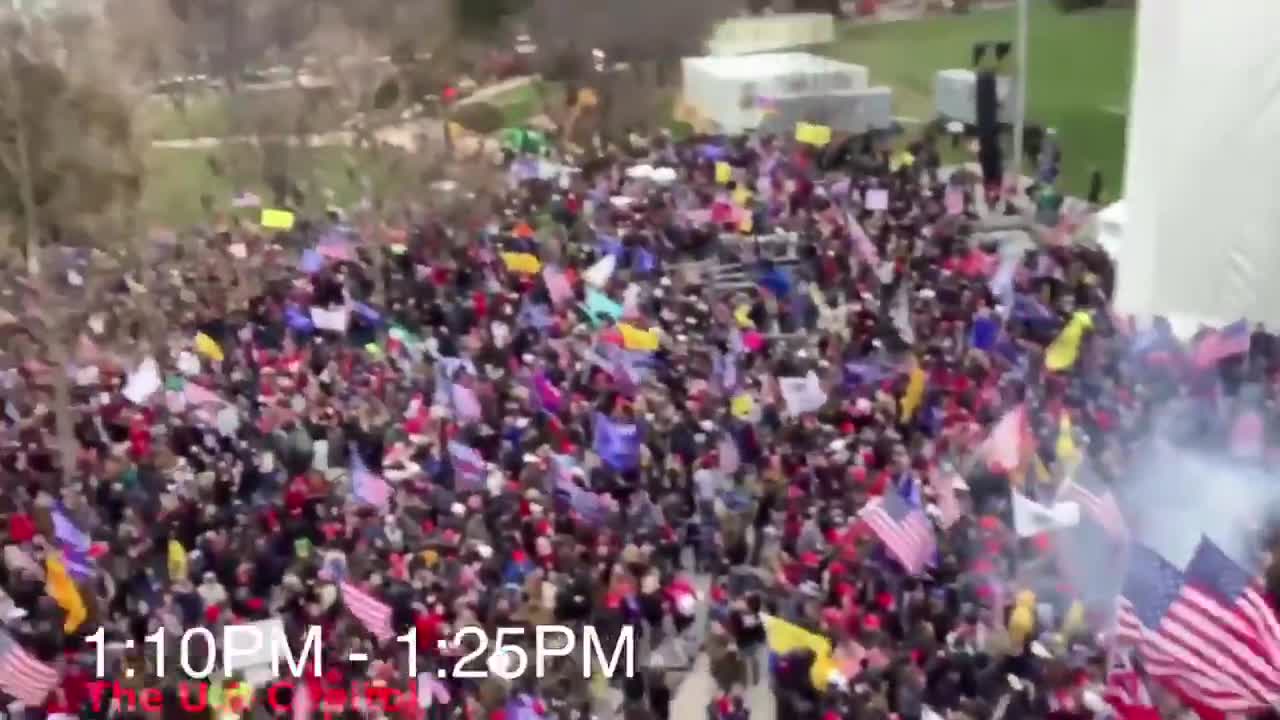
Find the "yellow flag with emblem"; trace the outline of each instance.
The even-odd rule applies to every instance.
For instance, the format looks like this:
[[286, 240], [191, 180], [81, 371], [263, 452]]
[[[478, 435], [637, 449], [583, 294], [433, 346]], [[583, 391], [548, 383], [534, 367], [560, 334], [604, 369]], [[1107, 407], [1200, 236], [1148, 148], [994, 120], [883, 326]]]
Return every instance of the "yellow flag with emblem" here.
[[195, 336], [194, 347], [199, 354], [213, 361], [221, 361], [225, 358], [223, 351], [219, 344], [212, 338], [201, 331]]
[[1046, 351], [1045, 366], [1051, 371], [1059, 371], [1071, 368], [1077, 360], [1085, 332], [1093, 327], [1092, 319], [1088, 312], [1082, 311], [1077, 311]]
[[171, 539], [168, 544], [167, 551], [167, 566], [171, 583], [188, 577], [188, 558], [186, 550], [182, 543], [175, 539]]
[[1056, 455], [1059, 461], [1065, 463], [1074, 463], [1079, 455], [1079, 451], [1075, 444], [1072, 423], [1068, 413], [1063, 412], [1059, 421], [1059, 431], [1055, 446]]
[[911, 420], [922, 402], [926, 383], [926, 374], [916, 363], [909, 374], [908, 384], [901, 399], [900, 420], [906, 422]]
[[51, 553], [46, 559], [46, 591], [66, 613], [64, 624], [64, 631], [69, 634], [74, 632], [85, 620], [88, 614], [83, 598], [70, 577], [60, 556]]
[[809, 676], [815, 689], [825, 692], [831, 680], [833, 671], [839, 672], [832, 655], [832, 641], [826, 637], [806, 630], [794, 624], [776, 617], [764, 615], [767, 644], [771, 652], [780, 655], [803, 649], [811, 650], [814, 654], [814, 660]]
[[516, 252], [502, 252], [501, 257], [507, 269], [512, 272], [531, 275], [540, 272], [542, 267], [540, 260], [534, 255], [530, 253]]
[[627, 323], [622, 323], [618, 326], [622, 339], [624, 348], [628, 350], [649, 351], [654, 351], [658, 350], [660, 343], [657, 331], [651, 329], [647, 330], [641, 329]]

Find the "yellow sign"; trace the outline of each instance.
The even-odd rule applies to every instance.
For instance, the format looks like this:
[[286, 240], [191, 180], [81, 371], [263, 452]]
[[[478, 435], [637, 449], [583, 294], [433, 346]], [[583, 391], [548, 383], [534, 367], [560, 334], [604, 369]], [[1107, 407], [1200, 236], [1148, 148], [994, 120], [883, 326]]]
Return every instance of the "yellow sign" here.
[[728, 184], [732, 179], [732, 168], [727, 162], [717, 162], [715, 165], [715, 181], [720, 184]]
[[736, 417], [740, 419], [747, 419], [751, 417], [754, 412], [755, 406], [752, 396], [744, 393], [733, 398], [731, 402], [731, 413]]
[[796, 126], [795, 137], [798, 142], [819, 147], [827, 146], [832, 141], [832, 130], [829, 126], [799, 122]]
[[263, 228], [283, 230], [287, 231], [293, 228], [295, 220], [294, 213], [285, 210], [271, 209], [264, 208], [261, 212], [260, 224]]

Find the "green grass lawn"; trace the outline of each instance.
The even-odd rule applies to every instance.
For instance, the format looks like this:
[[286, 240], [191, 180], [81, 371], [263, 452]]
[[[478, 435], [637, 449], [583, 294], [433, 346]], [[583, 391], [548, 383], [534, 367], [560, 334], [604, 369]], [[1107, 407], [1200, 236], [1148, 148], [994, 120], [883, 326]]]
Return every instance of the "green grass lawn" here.
[[[215, 212], [228, 211], [230, 200], [237, 192], [245, 191], [257, 193], [268, 205], [272, 200], [262, 177], [261, 157], [255, 148], [241, 145], [213, 150], [150, 148], [145, 155], [146, 177], [142, 201], [143, 216], [151, 222], [176, 227], [191, 226], [207, 222], [212, 218], [202, 207], [201, 196], [208, 195]], [[363, 152], [344, 147], [291, 148], [289, 164], [297, 181], [305, 184], [313, 176], [317, 194], [315, 202], [322, 206], [330, 203], [326, 191], [332, 191], [332, 203], [347, 208], [355, 206], [364, 195], [360, 175], [378, 176], [377, 187], [392, 188], [386, 195], [394, 196], [396, 188], [408, 187], [398, 173], [413, 172], [407, 163], [393, 171], [385, 167], [386, 154], [377, 160]], [[215, 156], [223, 171], [216, 174], [208, 160]]]
[[[1121, 194], [1125, 127], [1132, 61], [1134, 12], [1130, 10], [1104, 10], [1062, 15], [1046, 0], [1033, 0], [1030, 26], [1029, 122], [1056, 128], [1063, 151], [1063, 182], [1068, 193], [1084, 194], [1092, 167], [1102, 169], [1109, 197]], [[893, 86], [895, 113], [927, 120], [933, 116], [933, 76], [940, 69], [969, 66], [974, 42], [1012, 40], [1016, 31], [1014, 12], [1010, 9], [886, 24], [845, 26], [826, 54], [869, 67], [871, 84]]]

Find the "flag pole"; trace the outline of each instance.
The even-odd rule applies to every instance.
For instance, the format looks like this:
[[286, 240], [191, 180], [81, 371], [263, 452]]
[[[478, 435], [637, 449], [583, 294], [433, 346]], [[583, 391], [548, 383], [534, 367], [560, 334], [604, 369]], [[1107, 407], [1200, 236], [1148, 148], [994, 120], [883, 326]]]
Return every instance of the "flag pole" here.
[[1016, 11], [1017, 24], [1015, 45], [1016, 59], [1016, 83], [1014, 99], [1013, 156], [1010, 165], [1016, 183], [1020, 182], [1023, 165], [1023, 138], [1026, 118], [1028, 75], [1029, 64], [1028, 59], [1029, 27], [1029, 0], [1018, 0]]

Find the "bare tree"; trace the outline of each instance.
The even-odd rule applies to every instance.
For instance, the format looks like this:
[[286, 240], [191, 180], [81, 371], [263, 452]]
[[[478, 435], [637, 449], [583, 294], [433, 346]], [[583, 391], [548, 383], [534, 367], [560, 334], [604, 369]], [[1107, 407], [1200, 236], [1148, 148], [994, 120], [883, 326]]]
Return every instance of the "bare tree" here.
[[[717, 23], [742, 11], [742, 0], [660, 0], [638, 3], [627, 0], [535, 0], [526, 15], [539, 43], [546, 76], [566, 84], [566, 103], [576, 105], [580, 88], [591, 88], [601, 101], [605, 131], [615, 133], [621, 129], [608, 122], [612, 107], [626, 102], [654, 108], [653, 118], [663, 100], [654, 96], [677, 83], [680, 58], [703, 53], [707, 39]], [[623, 125], [645, 113], [619, 113]], [[631, 66], [631, 72], [619, 74], [612, 71], [618, 62]]]

